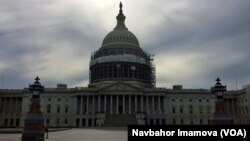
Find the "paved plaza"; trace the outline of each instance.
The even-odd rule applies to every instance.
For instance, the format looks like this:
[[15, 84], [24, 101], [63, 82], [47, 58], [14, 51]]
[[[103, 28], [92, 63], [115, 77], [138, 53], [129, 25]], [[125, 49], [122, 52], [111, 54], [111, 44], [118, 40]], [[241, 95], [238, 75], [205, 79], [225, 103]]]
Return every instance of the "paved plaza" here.
[[[127, 129], [123, 128], [93, 128], [91, 129], [77, 129], [65, 130], [61, 131], [49, 132], [49, 139], [44, 140], [47, 141], [127, 141]], [[18, 134], [0, 134], [0, 141], [20, 141], [21, 139], [21, 135], [20, 133]]]

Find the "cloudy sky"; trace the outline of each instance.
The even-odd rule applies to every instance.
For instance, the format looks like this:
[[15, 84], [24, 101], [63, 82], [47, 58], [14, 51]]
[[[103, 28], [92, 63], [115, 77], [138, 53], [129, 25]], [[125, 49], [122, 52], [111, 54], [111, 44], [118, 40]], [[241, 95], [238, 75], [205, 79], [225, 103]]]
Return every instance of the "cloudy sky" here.
[[[157, 82], [157, 86], [171, 88], [173, 84], [182, 84], [184, 88], [210, 88], [214, 83], [214, 79], [218, 76], [222, 78], [224, 84], [228, 85], [228, 89], [236, 89], [236, 85], [240, 88], [244, 85], [250, 83], [250, 4], [250, 0], [135, 0], [123, 0], [123, 7], [126, 18], [126, 25], [137, 37], [142, 48], [146, 51], [155, 55], [155, 59]], [[44, 0], [40, 1], [28, 0], [0, 0], [0, 60], [1, 86], [4, 79], [4, 88], [20, 88], [27, 87], [29, 83], [32, 83], [35, 76], [40, 76], [45, 87], [55, 87], [59, 83], [66, 83], [69, 87], [82, 86], [87, 86], [88, 83], [90, 54], [99, 48], [105, 35], [115, 27], [116, 23], [115, 17], [118, 13], [119, 0]]]

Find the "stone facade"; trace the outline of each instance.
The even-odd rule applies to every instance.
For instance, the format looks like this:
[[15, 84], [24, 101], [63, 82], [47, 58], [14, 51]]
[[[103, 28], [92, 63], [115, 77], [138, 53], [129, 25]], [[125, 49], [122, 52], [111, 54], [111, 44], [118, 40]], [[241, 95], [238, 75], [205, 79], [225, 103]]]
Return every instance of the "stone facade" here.
[[[214, 104], [215, 96], [211, 93], [209, 89], [205, 90], [197, 89], [180, 89], [180, 90], [160, 88], [142, 89], [123, 82], [119, 82], [99, 89], [86, 87], [80, 88], [47, 88], [41, 95], [41, 109], [44, 115], [45, 121], [46, 124], [51, 127], [72, 127], [105, 126], [105, 119], [111, 115], [132, 115], [136, 120], [136, 124], [208, 124], [208, 120], [213, 115], [214, 109]], [[21, 90], [0, 90], [0, 110], [0, 127], [22, 127], [24, 120], [29, 109], [32, 94], [26, 88]], [[235, 124], [250, 124], [249, 103], [250, 88], [245, 88], [237, 91], [227, 91], [224, 96], [225, 104], [225, 110], [228, 115], [233, 118]]]

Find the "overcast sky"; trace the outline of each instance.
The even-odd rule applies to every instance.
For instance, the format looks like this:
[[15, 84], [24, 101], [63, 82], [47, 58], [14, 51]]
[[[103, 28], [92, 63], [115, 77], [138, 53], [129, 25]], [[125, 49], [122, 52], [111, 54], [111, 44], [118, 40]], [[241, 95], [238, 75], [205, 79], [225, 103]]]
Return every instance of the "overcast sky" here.
[[[236, 85], [240, 88], [244, 85], [250, 83], [250, 0], [135, 0], [123, 0], [123, 10], [126, 17], [126, 24], [129, 30], [133, 32], [138, 38], [141, 48], [155, 56], [157, 86], [162, 87], [171, 88], [175, 84], [182, 84], [184, 88], [204, 88], [208, 89], [214, 85], [216, 76], [222, 78], [222, 83], [228, 86], [228, 89], [236, 89]], [[43, 0], [39, 1], [35, 0], [0, 0], [0, 65], [1, 81], [4, 73], [4, 88], [20, 88], [27, 87], [29, 83], [33, 83], [33, 79], [38, 75], [45, 87], [55, 87], [59, 83], [66, 83], [70, 87], [83, 86], [87, 86], [89, 79], [89, 63], [91, 53], [98, 49], [107, 33], [114, 29], [116, 22], [115, 16], [118, 14], [120, 1], [116, 0]]]

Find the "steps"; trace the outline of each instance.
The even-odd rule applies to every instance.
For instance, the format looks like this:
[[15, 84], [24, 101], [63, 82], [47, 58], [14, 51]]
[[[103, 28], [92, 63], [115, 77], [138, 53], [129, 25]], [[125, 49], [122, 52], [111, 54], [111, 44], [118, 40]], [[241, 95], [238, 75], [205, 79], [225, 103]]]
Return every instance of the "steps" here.
[[106, 118], [104, 122], [104, 127], [124, 127], [128, 125], [132, 125], [133, 123], [133, 125], [137, 124], [136, 117], [135, 115], [127, 115], [123, 114], [125, 115], [106, 115]]

